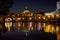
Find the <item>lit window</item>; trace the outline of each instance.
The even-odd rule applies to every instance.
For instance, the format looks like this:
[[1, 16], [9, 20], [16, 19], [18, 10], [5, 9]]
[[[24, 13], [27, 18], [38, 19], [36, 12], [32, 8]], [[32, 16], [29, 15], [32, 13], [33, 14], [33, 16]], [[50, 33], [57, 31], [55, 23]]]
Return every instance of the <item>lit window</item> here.
[[43, 23], [43, 27], [47, 26], [46, 25], [46, 23]]

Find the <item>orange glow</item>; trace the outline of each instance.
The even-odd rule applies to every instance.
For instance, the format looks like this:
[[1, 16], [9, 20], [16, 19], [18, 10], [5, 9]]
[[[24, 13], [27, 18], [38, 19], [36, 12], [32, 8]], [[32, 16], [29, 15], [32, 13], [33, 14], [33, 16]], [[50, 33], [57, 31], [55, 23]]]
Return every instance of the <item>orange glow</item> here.
[[60, 31], [59, 30], [59, 26], [56, 26], [56, 32]]
[[17, 22], [19, 20], [21, 20], [21, 18], [17, 18]]
[[50, 18], [50, 15], [46, 16], [49, 18]]
[[41, 17], [37, 17], [40, 19], [41, 19]]
[[56, 14], [57, 19], [59, 16], [59, 14]]
[[54, 33], [55, 31], [55, 29], [53, 25], [51, 28], [51, 32]]
[[54, 15], [52, 13], [51, 17], [54, 18]]
[[43, 27], [46, 27], [46, 23], [43, 23]]
[[45, 21], [45, 16], [43, 18]]
[[33, 18], [29, 17], [29, 21], [30, 20]]
[[46, 27], [44, 31], [46, 32], [50, 32], [51, 31], [50, 27], [51, 29], [51, 25], [50, 25], [46, 26]]

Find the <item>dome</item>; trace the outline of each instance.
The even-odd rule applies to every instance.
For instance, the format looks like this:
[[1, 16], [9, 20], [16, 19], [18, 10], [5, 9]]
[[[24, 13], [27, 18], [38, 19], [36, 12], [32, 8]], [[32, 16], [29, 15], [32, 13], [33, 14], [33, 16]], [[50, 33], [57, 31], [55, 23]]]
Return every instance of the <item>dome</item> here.
[[31, 11], [29, 11], [27, 6], [25, 6], [25, 11], [24, 9], [23, 13], [29, 13]]
[[31, 11], [28, 10], [24, 10], [23, 13], [27, 13]]

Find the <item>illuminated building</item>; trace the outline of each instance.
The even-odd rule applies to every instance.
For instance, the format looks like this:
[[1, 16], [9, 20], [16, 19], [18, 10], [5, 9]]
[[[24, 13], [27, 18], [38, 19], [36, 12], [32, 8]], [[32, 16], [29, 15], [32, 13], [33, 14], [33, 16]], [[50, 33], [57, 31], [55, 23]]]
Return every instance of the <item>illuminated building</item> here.
[[[60, 19], [60, 14], [53, 14], [51, 13], [51, 14], [44, 15], [44, 12], [37, 12], [37, 13], [33, 13], [29, 11], [26, 7], [25, 10], [22, 13], [14, 14], [13, 12], [12, 14], [7, 14], [6, 16], [2, 16], [0, 15], [0, 26], [2, 26], [3, 29], [3, 26], [6, 27], [6, 29], [8, 29], [9, 32], [10, 30], [17, 30], [19, 31], [22, 30], [26, 32], [26, 31], [33, 31], [33, 30], [38, 30], [39, 31], [42, 30], [43, 27], [45, 32], [53, 32], [53, 29], [56, 28], [55, 26], [51, 26], [51, 25], [56, 25], [57, 23], [60, 24], [58, 23]], [[58, 28], [56, 29], [57, 32]], [[4, 25], [5, 25], [5, 26]], [[50, 25], [50, 26], [49, 26]], [[52, 31], [51, 31], [52, 30]]]
[[10, 30], [10, 29], [12, 26], [12, 19], [8, 17], [8, 18], [5, 19], [5, 26], [8, 30], [9, 32]]
[[[53, 18], [57, 19], [55, 17], [56, 17], [56, 14], [53, 14], [53, 15], [44, 16], [40, 14], [34, 14], [34, 15], [31, 15], [31, 13], [28, 13], [28, 15], [24, 13], [24, 14], [22, 13], [22, 15], [20, 14], [12, 18], [15, 18], [15, 21], [13, 20], [11, 21], [11, 24], [9, 24], [10, 22], [9, 20], [7, 20], [8, 21], [8, 23], [5, 21], [5, 26], [8, 27], [9, 30], [11, 30], [9, 28], [13, 26], [14, 30], [17, 29], [19, 31], [19, 30], [29, 30], [30, 31], [30, 30], [41, 30], [42, 28], [44, 28], [45, 32], [53, 32], [53, 31], [51, 31], [53, 28], [52, 29], [49, 29], [49, 26], [47, 27], [48, 23], [51, 25], [53, 23], [54, 24], [54, 22], [56, 22], [57, 20], [56, 20], [53, 22]], [[9, 18], [9, 17], [6, 17]], [[24, 15], [22, 16], [22, 15]], [[54, 17], [52, 18], [52, 17]], [[48, 20], [48, 19], [50, 19]], [[49, 22], [49, 21], [51, 21]], [[12, 25], [12, 24], [14, 24]], [[59, 15], [59, 14], [58, 14]], [[53, 16], [54, 15], [54, 16]], [[58, 17], [59, 18], [59, 17]], [[6, 19], [6, 18], [5, 19]], [[46, 19], [47, 19], [47, 20]], [[8, 24], [8, 25], [7, 25]], [[52, 26], [51, 27], [52, 27]]]
[[56, 13], [60, 13], [60, 0], [59, 2], [58, 0], [57, 5]]
[[58, 1], [57, 4], [57, 9], [60, 9], [60, 1]]
[[29, 11], [27, 6], [25, 6], [25, 11], [24, 9], [23, 13], [30, 13], [30, 11]]
[[59, 18], [59, 14], [56, 14], [56, 18]]

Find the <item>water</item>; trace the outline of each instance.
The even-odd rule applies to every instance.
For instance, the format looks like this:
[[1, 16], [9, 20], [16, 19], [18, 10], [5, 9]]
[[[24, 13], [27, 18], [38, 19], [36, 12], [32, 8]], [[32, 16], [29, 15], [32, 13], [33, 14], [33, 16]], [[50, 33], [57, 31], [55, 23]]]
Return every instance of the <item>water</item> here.
[[19, 32], [15, 31], [13, 32], [9, 32], [1, 33], [1, 39], [4, 40], [25, 40], [29, 39], [32, 40], [36, 39], [36, 40], [40, 39], [44, 40], [43, 39], [49, 40], [47, 39], [51, 40], [55, 39], [54, 40], [57, 38], [55, 37], [53, 37], [51, 33], [47, 33], [40, 31], [42, 32], [38, 31], [32, 31], [27, 34], [27, 35], [26, 37], [26, 32], [20, 31]]

